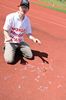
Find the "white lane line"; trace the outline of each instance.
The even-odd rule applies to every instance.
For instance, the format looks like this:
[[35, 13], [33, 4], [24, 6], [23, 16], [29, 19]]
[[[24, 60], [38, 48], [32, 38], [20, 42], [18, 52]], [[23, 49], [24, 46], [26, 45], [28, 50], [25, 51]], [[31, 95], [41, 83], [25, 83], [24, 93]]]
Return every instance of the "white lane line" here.
[[66, 28], [66, 26], [64, 25], [59, 24], [51, 21], [40, 18], [29, 14], [27, 14], [27, 15], [35, 18], [46, 22], [54, 24], [58, 26], [60, 26]]
[[[16, 3], [6, 0], [4, 1], [0, 1], [5, 3], [6, 2], [13, 3], [11, 4], [16, 5]], [[19, 1], [19, 3], [20, 3], [20, 2]]]
[[1, 5], [0, 6], [5, 8], [8, 9], [15, 11], [17, 10], [12, 8], [11, 8]]
[[[62, 20], [66, 20], [65, 18], [61, 18], [54, 15], [53, 15], [43, 12], [40, 11], [32, 8], [30, 8], [30, 9], [42, 14], [45, 14], [52, 17], [53, 18], [54, 17]], [[15, 5], [16, 5], [16, 4], [10, 1], [6, 0], [4, 1], [6, 1]]]
[[43, 12], [40, 11], [35, 9], [30, 8], [30, 9], [35, 11], [39, 13], [40, 12], [40, 14], [46, 14], [48, 17], [50, 15], [53, 19], [53, 17], [58, 18], [62, 20], [66, 20], [66, 19], [58, 17], [54, 15], [53, 15]]
[[[66, 28], [66, 26], [60, 24], [47, 20], [41, 18], [28, 14], [27, 15], [40, 20], [50, 23], [54, 24], [58, 26], [60, 26]], [[14, 9], [1, 5], [0, 6], [11, 10], [16, 11], [16, 9]]]

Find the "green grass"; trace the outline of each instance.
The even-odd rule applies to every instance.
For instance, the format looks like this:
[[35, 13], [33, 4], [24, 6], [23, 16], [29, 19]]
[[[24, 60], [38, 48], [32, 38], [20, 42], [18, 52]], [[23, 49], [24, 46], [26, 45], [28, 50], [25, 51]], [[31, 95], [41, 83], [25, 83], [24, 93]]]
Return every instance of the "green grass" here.
[[46, 3], [50, 4], [54, 3], [55, 6], [60, 6], [62, 8], [66, 8], [66, 0], [63, 1], [65, 2], [61, 2], [60, 0], [37, 0], [40, 2], [48, 2]]
[[54, 8], [50, 6], [46, 6], [44, 7], [49, 8], [53, 10], [54, 10], [65, 13], [66, 15], [66, 10], [63, 10], [59, 8]]
[[[47, 6], [45, 4], [38, 4], [37, 2], [31, 2], [32, 4], [35, 4], [39, 6], [42, 6], [46, 8], [49, 8], [53, 10], [56, 10], [56, 11], [63, 12], [64, 14], [66, 14], [66, 10], [63, 10], [61, 6], [60, 8], [56, 8], [51, 6]], [[56, 6], [58, 6], [57, 4]], [[45, 0], [44, 0], [45, 1]], [[47, 1], [47, 0], [46, 1]]]
[[39, 6], [46, 6], [43, 4], [36, 4]]
[[37, 4], [37, 2], [30, 2], [33, 4]]

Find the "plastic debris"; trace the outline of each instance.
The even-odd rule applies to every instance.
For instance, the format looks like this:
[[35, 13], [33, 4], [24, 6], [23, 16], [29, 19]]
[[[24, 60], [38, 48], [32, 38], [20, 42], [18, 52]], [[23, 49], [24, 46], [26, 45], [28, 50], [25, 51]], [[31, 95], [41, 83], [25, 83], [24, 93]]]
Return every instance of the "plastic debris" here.
[[22, 79], [27, 78], [29, 77], [26, 76], [22, 76]]
[[4, 80], [8, 80], [7, 79], [12, 77], [13, 76], [8, 76], [4, 78]]
[[31, 70], [31, 72], [35, 72], [37, 70]]
[[35, 68], [35, 66], [29, 66], [29, 68]]
[[40, 68], [37, 68], [38, 72], [39, 75], [41, 72]]
[[14, 68], [14, 70], [18, 70], [18, 68]]
[[52, 59], [49, 61], [52, 62]]
[[29, 68], [34, 68], [36, 67], [30, 64], [28, 64]]
[[20, 68], [20, 71], [25, 70], [27, 70], [26, 66], [25, 68]]
[[35, 68], [35, 66], [31, 66], [31, 68]]
[[41, 77], [39, 76], [35, 79], [38, 83], [40, 81], [38, 79]]
[[61, 88], [62, 86], [60, 83], [57, 87], [57, 88]]
[[43, 65], [45, 64], [43, 63], [38, 63]]
[[28, 64], [28, 66], [31, 66], [31, 64]]
[[44, 69], [49, 70], [53, 70], [51, 71], [55, 70], [52, 68], [52, 64], [47, 68]]
[[40, 78], [40, 76], [36, 77], [39, 78]]
[[48, 67], [52, 70], [53, 70], [52, 65], [52, 64]]
[[35, 80], [38, 82], [40, 81], [36, 78]]
[[47, 90], [49, 88], [46, 86], [40, 86], [40, 88], [38, 88], [38, 90], [43, 91], [43, 90]]
[[49, 87], [45, 86], [44, 85], [43, 90], [47, 90], [48, 88]]
[[47, 71], [45, 67], [42, 68], [44, 73], [45, 72]]
[[52, 84], [52, 82], [50, 81], [47, 82], [50, 84]]
[[46, 74], [42, 73], [42, 77], [43, 76]]
[[57, 78], [64, 78], [64, 76], [57, 76]]
[[18, 88], [22, 88], [21, 87], [24, 83], [23, 81], [22, 84], [19, 85]]
[[20, 71], [24, 70], [22, 69], [24, 68], [20, 68]]
[[42, 91], [42, 87], [41, 85], [39, 89], [38, 87], [38, 90]]
[[27, 70], [26, 66], [23, 70]]

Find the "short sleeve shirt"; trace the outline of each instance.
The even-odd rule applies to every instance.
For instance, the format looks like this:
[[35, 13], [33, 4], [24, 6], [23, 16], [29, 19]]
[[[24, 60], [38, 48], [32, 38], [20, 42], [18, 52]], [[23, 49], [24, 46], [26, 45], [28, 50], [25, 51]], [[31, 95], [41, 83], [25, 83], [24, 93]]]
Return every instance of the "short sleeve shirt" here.
[[[13, 38], [13, 40], [9, 42], [12, 43], [19, 43], [24, 41], [23, 33], [24, 35], [24, 33], [29, 34], [33, 33], [32, 32], [29, 18], [26, 16], [25, 15], [23, 22], [18, 16], [18, 12], [14, 12], [16, 13], [12, 13], [6, 16], [5, 25], [4, 23], [3, 29], [8, 31], [9, 36]], [[7, 38], [5, 36], [5, 41], [4, 42], [6, 43]]]

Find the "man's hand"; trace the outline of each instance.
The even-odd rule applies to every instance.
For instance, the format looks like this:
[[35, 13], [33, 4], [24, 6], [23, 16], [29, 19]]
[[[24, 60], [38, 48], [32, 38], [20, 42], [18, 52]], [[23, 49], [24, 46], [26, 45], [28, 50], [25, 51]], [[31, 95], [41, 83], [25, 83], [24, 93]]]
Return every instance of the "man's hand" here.
[[36, 43], [41, 44], [40, 40], [38, 40], [38, 39], [33, 37], [31, 34], [27, 34], [27, 35], [29, 38], [30, 39], [34, 41]]
[[9, 38], [5, 41], [8, 42], [12, 40], [12, 38]]
[[8, 30], [4, 30], [4, 36], [7, 38], [6, 42], [8, 42], [14, 39], [12, 38], [8, 35]]
[[34, 40], [35, 43], [38, 42], [38, 44], [41, 44], [40, 39], [39, 41], [36, 37]]

